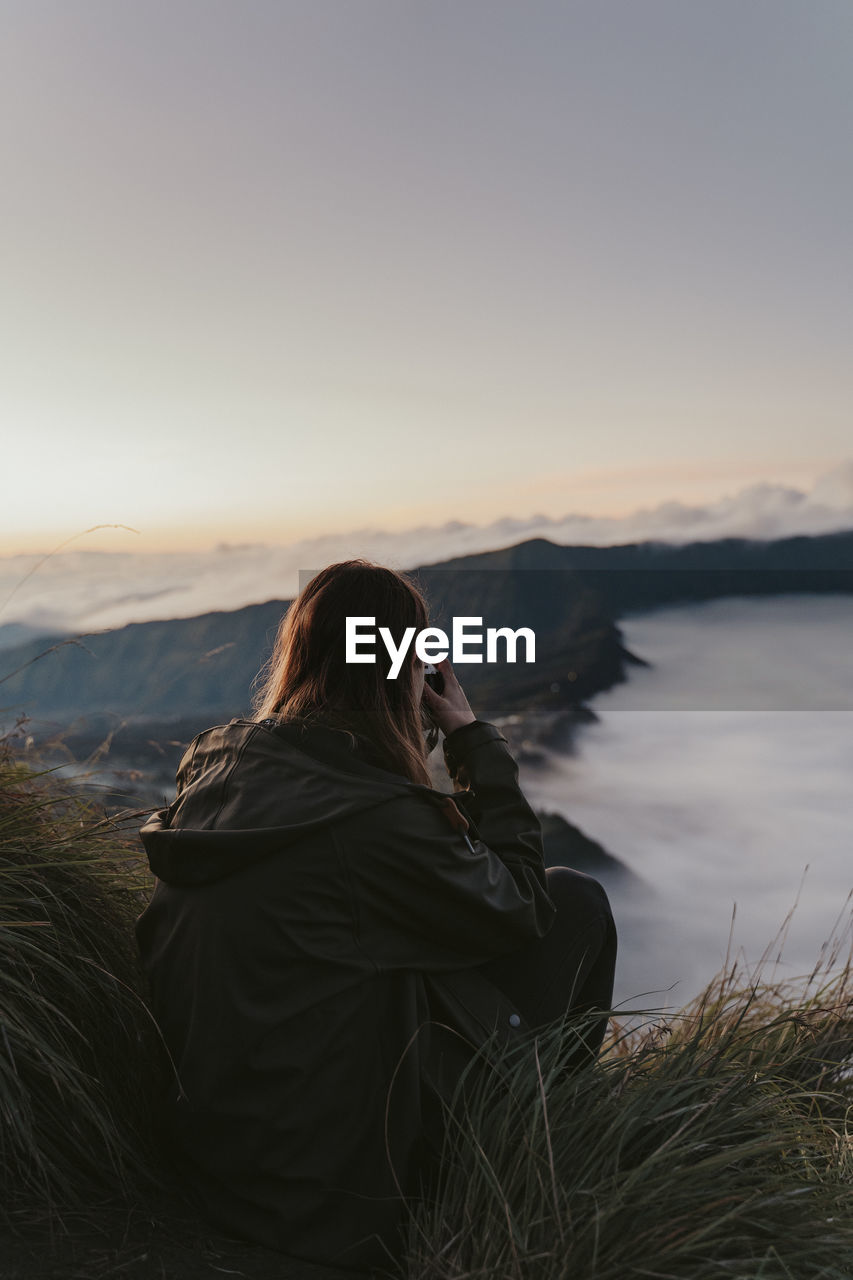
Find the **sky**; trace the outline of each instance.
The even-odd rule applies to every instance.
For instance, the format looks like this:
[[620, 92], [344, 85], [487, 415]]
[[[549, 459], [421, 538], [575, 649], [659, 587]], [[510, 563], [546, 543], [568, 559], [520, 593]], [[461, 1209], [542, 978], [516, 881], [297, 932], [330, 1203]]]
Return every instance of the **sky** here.
[[145, 552], [134, 538], [125, 550], [91, 550], [92, 538], [76, 538], [61, 554], [0, 556], [0, 649], [21, 640], [20, 623], [44, 634], [99, 630], [147, 620], [193, 616], [216, 609], [233, 609], [268, 600], [293, 598], [304, 583], [305, 573], [356, 555], [405, 570], [542, 536], [562, 545], [610, 545], [645, 540], [676, 544], [729, 537], [768, 539], [800, 534], [815, 535], [853, 528], [853, 461], [822, 475], [808, 491], [780, 485], [757, 484], [705, 505], [668, 501], [618, 517], [575, 514], [556, 519], [537, 514], [525, 519], [506, 517], [487, 523], [456, 521], [391, 530], [368, 526], [284, 543], [218, 543], [212, 548]]
[[[223, 546], [316, 557], [335, 546], [422, 564], [426, 545], [445, 554], [543, 528], [558, 540], [615, 540], [648, 525], [678, 538], [685, 529], [736, 529], [769, 503], [779, 529], [825, 506], [852, 512], [853, 298], [853, 9], [848, 0], [587, 0], [335, 0], [4, 0], [0, 8], [0, 279], [0, 556], [11, 588], [40, 556], [72, 537], [75, 560], [50, 562], [58, 573], [99, 555], [111, 574], [142, 575], [126, 594], [147, 592], [144, 565], [175, 567], [179, 580], [223, 564]], [[265, 577], [256, 599], [280, 594]]]

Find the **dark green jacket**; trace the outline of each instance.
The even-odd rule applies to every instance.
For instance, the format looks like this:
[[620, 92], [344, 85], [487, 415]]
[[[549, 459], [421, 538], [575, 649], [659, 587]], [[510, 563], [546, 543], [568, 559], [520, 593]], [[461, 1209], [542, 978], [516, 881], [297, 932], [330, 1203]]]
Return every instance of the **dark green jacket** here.
[[137, 923], [137, 939], [150, 982], [152, 1005], [179, 1076], [165, 1104], [163, 1119], [189, 1177], [221, 1226], [296, 1256], [364, 1268], [397, 1251], [404, 1195], [414, 1192], [436, 1124], [436, 1098], [448, 1095], [462, 1062], [496, 1030], [505, 1038], [525, 1029], [509, 1003], [475, 967], [546, 933], [555, 913], [546, 891], [540, 825], [517, 785], [517, 767], [498, 728], [478, 721], [448, 736], [444, 752], [452, 777], [468, 786], [452, 797], [376, 766], [365, 741], [328, 728], [238, 721], [201, 733], [180, 762], [175, 802], [149, 819], [140, 832], [157, 882], [151, 902]]

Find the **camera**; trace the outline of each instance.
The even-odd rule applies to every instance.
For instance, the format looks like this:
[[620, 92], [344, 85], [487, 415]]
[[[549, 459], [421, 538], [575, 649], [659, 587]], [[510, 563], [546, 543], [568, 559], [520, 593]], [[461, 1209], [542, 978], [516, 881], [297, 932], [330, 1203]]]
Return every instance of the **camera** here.
[[444, 688], [444, 678], [432, 663], [425, 666], [425, 671], [424, 675], [425, 681], [437, 694], [442, 695]]

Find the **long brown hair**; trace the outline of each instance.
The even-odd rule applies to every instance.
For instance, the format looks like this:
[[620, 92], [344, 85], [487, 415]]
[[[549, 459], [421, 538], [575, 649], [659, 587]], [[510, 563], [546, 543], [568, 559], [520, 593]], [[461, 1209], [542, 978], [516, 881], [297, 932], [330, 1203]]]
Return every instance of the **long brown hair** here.
[[[388, 627], [398, 646], [406, 628], [414, 626], [417, 632], [428, 626], [428, 606], [422, 594], [406, 575], [359, 559], [332, 564], [315, 575], [291, 604], [280, 625], [271, 658], [260, 675], [255, 704], [257, 720], [275, 715], [347, 730], [367, 737], [383, 766], [418, 783], [430, 784], [422, 713], [414, 692], [417, 665], [412, 644], [396, 680], [387, 678], [391, 660], [377, 632], [380, 626]], [[345, 659], [345, 621], [347, 617], [364, 616], [376, 618], [375, 664], [348, 664]]]

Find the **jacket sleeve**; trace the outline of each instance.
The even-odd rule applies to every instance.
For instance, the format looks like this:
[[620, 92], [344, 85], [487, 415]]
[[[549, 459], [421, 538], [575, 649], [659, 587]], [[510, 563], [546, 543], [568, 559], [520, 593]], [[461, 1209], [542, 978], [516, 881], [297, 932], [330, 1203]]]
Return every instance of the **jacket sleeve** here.
[[[456, 798], [466, 816], [475, 824], [485, 843], [498, 850], [506, 830], [506, 821], [516, 814], [516, 823], [524, 811], [529, 833], [522, 833], [523, 843], [536, 852], [544, 868], [541, 823], [524, 797], [518, 784], [518, 767], [508, 748], [506, 740], [494, 724], [476, 720], [449, 735], [443, 742], [444, 758], [451, 780], [465, 791]], [[503, 744], [499, 751], [494, 744]]]
[[556, 911], [547, 893], [540, 823], [518, 786], [517, 767], [498, 728], [485, 722], [475, 722], [451, 735], [454, 759], [464, 766], [477, 798], [478, 832], [450, 822], [432, 794], [417, 790], [384, 804], [340, 833], [340, 851], [350, 883], [358, 942], [380, 972], [390, 968], [413, 968], [437, 972], [483, 963], [547, 933]]

